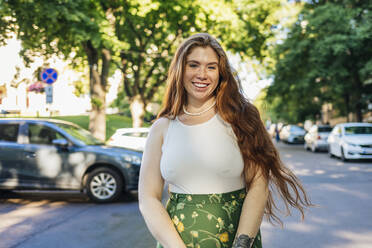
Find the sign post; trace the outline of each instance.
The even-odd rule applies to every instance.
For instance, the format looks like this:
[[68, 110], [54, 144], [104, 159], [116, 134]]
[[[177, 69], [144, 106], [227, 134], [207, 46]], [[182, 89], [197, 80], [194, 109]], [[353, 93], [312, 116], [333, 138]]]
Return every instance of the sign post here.
[[53, 86], [51, 85], [49, 85], [45, 87], [46, 98], [46, 102], [47, 104], [51, 104], [53, 101]]
[[58, 76], [58, 74], [56, 70], [52, 68], [45, 68], [47, 69], [43, 69], [40, 75], [41, 80], [45, 83], [49, 85], [45, 87], [46, 99], [46, 103], [48, 104], [52, 104], [53, 100], [53, 88], [52, 84], [57, 80]]

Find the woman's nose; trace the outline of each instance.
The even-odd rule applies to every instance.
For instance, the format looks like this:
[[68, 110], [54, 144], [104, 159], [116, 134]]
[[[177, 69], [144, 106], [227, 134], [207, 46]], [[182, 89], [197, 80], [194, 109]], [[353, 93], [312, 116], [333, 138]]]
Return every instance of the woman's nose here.
[[197, 79], [201, 79], [203, 80], [207, 78], [207, 75], [206, 68], [200, 67], [198, 71], [197, 77], [199, 78]]

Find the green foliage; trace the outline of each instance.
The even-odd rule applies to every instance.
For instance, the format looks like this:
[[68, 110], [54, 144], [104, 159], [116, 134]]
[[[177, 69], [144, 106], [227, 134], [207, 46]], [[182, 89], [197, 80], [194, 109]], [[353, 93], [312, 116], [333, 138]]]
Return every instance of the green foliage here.
[[[225, 48], [238, 53], [246, 59], [253, 57], [261, 61], [266, 60], [270, 57], [268, 45], [275, 40], [275, 31], [282, 16], [278, 12], [288, 6], [285, 0], [264, 0], [260, 1], [246, 0], [225, 1], [213, 0], [205, 4], [205, 1], [118, 1], [117, 6], [113, 11], [117, 39], [127, 44], [126, 48], [120, 52], [120, 61], [116, 63], [123, 73], [124, 77], [121, 99], [128, 101], [136, 95], [140, 95], [145, 104], [150, 101], [160, 101], [162, 94], [155, 94], [164, 87], [166, 72], [172, 55], [182, 39], [196, 32], [208, 32], [217, 37]], [[124, 105], [116, 101], [116, 106]]]
[[185, 1], [123, 1], [116, 1], [116, 5], [112, 9], [113, 21], [115, 28], [115, 34], [117, 38], [123, 45], [116, 59], [118, 68], [123, 72], [124, 79], [122, 88], [124, 93], [122, 99], [129, 100], [135, 96], [140, 95], [145, 104], [153, 100], [155, 94], [160, 86], [164, 85], [167, 73], [166, 71], [171, 59], [171, 55], [182, 38], [190, 35], [192, 28], [196, 27], [195, 31], [201, 30], [196, 24], [196, 17], [197, 9], [192, 2], [184, 0]]
[[[119, 67], [123, 74], [122, 93], [115, 104], [124, 107], [136, 96], [140, 96], [145, 105], [151, 101], [160, 101], [164, 87], [168, 68], [171, 58], [182, 39], [196, 32], [208, 32], [217, 37], [225, 48], [235, 53], [239, 53], [245, 59], [251, 58], [264, 62], [266, 67], [270, 56], [269, 46], [275, 42], [276, 34], [283, 23], [283, 9], [289, 8], [286, 0], [235, 0], [229, 1], [211, 0], [207, 3], [203, 0], [190, 1], [186, 0], [169, 1], [165, 0], [118, 0], [114, 1], [94, 0], [55, 0], [51, 1], [37, 0], [7, 0], [5, 6], [0, 8], [1, 19], [7, 21], [0, 24], [0, 36], [4, 39], [4, 29], [15, 30], [18, 38], [22, 41], [23, 49], [21, 54], [28, 63], [36, 56], [48, 57], [57, 54], [69, 59], [74, 67], [89, 66], [91, 70], [96, 70], [104, 89], [106, 75], [103, 69], [96, 68], [104, 65], [103, 50], [108, 51], [112, 60], [110, 72]], [[76, 94], [82, 94], [84, 86], [77, 81]], [[91, 95], [103, 95], [91, 91]], [[92, 99], [92, 103], [96, 103], [96, 99]]]
[[11, 7], [9, 5], [7, 0], [0, 0], [0, 46], [6, 45], [6, 40], [12, 38], [17, 29], [16, 20], [13, 16]]
[[93, 107], [94, 106], [97, 108], [101, 108], [103, 107], [103, 103], [101, 99], [97, 97], [93, 97], [92, 95], [91, 99], [91, 103]]
[[88, 88], [87, 84], [80, 80], [77, 80], [76, 82], [75, 80], [73, 84], [75, 88], [74, 90], [74, 94], [78, 97], [80, 97], [88, 93], [88, 89], [86, 88]]
[[333, 107], [343, 116], [351, 112], [356, 113], [357, 119], [361, 121], [362, 113], [367, 110], [368, 99], [372, 92], [372, 88], [370, 83], [372, 76], [371, 64], [372, 52], [372, 4], [357, 5], [361, 1], [336, 1], [327, 3], [308, 4], [300, 14], [297, 21], [291, 29], [284, 43], [278, 46], [276, 50], [277, 63], [274, 73], [275, 77], [274, 84], [268, 88], [267, 95], [270, 105], [286, 121], [303, 121], [307, 118], [315, 119], [319, 118], [321, 105], [325, 103], [332, 103]]
[[78, 59], [85, 56], [85, 52], [82, 45], [84, 42], [91, 41], [94, 47], [98, 48], [104, 44], [112, 44], [111, 40], [104, 40], [103, 34], [106, 20], [104, 10], [100, 8], [97, 1], [78, 0], [74, 1], [49, 1], [35, 0], [31, 1], [25, 0], [8, 0], [8, 5], [12, 9], [11, 16], [17, 22], [17, 38], [22, 40], [22, 49], [21, 53], [27, 62], [31, 62], [33, 57], [40, 56], [48, 57], [55, 54], [63, 55], [71, 59]]

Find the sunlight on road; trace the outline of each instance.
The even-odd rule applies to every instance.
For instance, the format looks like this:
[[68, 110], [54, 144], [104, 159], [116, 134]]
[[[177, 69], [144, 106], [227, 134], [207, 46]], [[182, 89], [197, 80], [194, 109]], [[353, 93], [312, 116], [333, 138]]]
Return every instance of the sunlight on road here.
[[[372, 240], [372, 232], [357, 233], [349, 231], [337, 231], [333, 233], [335, 234], [334, 235], [340, 238], [348, 240], [350, 243], [348, 244], [340, 244], [329, 246], [331, 248], [371, 248]], [[352, 245], [350, 245], [351, 242]]]
[[323, 170], [315, 170], [314, 173], [320, 175], [320, 174], [324, 174], [327, 173]]
[[347, 177], [343, 174], [332, 174], [331, 173], [330, 178], [337, 179]]
[[0, 214], [0, 220], [1, 218], [0, 227], [0, 234], [5, 231], [9, 228], [20, 223], [25, 222], [21, 229], [27, 228], [27, 223], [26, 225], [28, 219], [34, 218], [38, 215], [42, 214], [45, 215], [46, 209], [52, 207], [56, 208], [67, 204], [63, 202], [54, 202], [50, 203], [48, 200], [33, 202], [32, 201], [26, 204], [24, 200], [14, 199], [7, 201], [15, 204], [22, 204], [20, 207], [13, 211], [4, 214]]
[[323, 184], [322, 187], [323, 190], [334, 191], [348, 194], [354, 196], [355, 196], [362, 199], [369, 199], [371, 198], [368, 194], [357, 191], [350, 190], [340, 186], [333, 184]]
[[316, 230], [316, 226], [307, 224], [303, 222], [290, 222], [285, 224], [287, 229], [292, 231], [297, 232], [307, 233], [312, 232]]

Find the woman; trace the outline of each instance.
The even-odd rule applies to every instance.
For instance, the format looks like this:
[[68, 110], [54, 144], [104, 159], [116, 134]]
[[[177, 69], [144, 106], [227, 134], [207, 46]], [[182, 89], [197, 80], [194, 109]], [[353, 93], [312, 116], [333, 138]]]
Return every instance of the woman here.
[[[277, 208], [273, 200], [273, 191], [278, 191], [285, 204], [288, 213], [290, 205], [297, 208], [303, 216], [304, 207], [311, 205], [301, 185], [292, 172], [282, 165], [278, 154], [261, 120], [257, 109], [247, 101], [241, 92], [240, 85], [234, 77], [226, 55], [219, 43], [209, 34], [202, 33], [191, 36], [179, 46], [169, 68], [164, 105], [150, 131], [143, 156], [139, 182], [139, 205], [149, 230], [158, 241], [158, 247], [173, 248], [197, 247], [201, 248], [232, 247], [237, 248], [262, 247], [259, 228], [264, 214], [271, 221], [282, 222], [274, 212]], [[170, 199], [165, 210], [161, 202], [164, 182], [169, 183]]]

